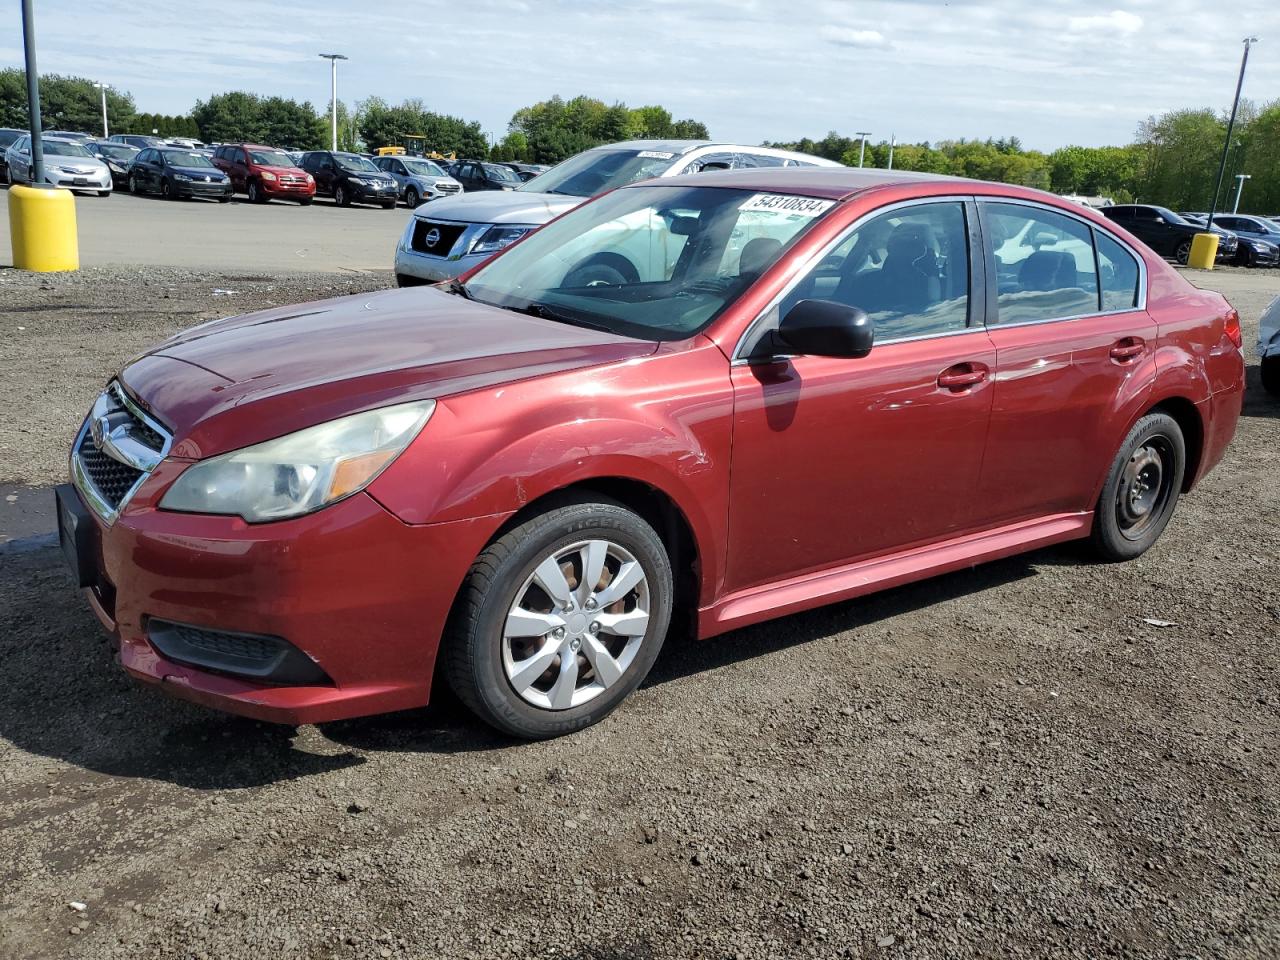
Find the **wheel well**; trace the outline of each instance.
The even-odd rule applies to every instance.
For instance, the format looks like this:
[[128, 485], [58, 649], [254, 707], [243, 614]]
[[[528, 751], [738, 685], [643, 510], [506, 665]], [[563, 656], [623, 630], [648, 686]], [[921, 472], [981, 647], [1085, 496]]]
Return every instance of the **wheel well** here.
[[566, 275], [570, 275], [575, 272], [597, 264], [615, 268], [622, 274], [628, 283], [638, 282], [639, 274], [637, 269], [630, 259], [623, 255], [611, 252], [603, 252], [591, 256], [573, 266]]
[[620, 504], [636, 513], [654, 528], [666, 547], [673, 573], [675, 590], [672, 625], [673, 637], [677, 630], [691, 631], [696, 620], [701, 574], [698, 549], [691, 526], [683, 512], [666, 493], [643, 482], [621, 477], [605, 477], [585, 480], [546, 494], [529, 502], [504, 523], [493, 535], [494, 541], [530, 518], [553, 508], [562, 502], [588, 495], [597, 495]]
[[1147, 413], [1162, 412], [1172, 417], [1178, 424], [1183, 434], [1186, 448], [1187, 460], [1183, 483], [1183, 492], [1188, 492], [1198, 472], [1203, 450], [1203, 425], [1198, 410], [1190, 400], [1180, 397], [1163, 400]]

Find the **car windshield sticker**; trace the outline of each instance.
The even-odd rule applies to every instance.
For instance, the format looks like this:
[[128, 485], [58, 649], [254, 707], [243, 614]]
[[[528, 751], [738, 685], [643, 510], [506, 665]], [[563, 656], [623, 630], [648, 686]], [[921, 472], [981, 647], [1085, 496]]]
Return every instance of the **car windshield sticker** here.
[[756, 211], [766, 211], [793, 214], [812, 218], [821, 215], [834, 205], [834, 201], [798, 196], [761, 194], [755, 194], [742, 203], [738, 209], [743, 212]]
[[651, 151], [641, 151], [636, 155], [640, 158], [648, 158], [666, 160], [674, 159], [675, 154], [667, 152]]

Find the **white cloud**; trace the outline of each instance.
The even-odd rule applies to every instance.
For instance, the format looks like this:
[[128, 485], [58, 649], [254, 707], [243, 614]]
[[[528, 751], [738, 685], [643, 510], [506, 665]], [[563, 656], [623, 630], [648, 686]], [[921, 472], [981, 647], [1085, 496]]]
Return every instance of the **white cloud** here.
[[884, 48], [890, 45], [882, 33], [876, 30], [859, 29], [828, 24], [823, 26], [819, 32], [822, 38], [836, 45], [863, 48]]
[[1144, 24], [1143, 18], [1135, 14], [1122, 10], [1114, 10], [1109, 13], [1101, 15], [1075, 16], [1068, 18], [1068, 29], [1075, 33], [1111, 33], [1129, 36], [1141, 30]]

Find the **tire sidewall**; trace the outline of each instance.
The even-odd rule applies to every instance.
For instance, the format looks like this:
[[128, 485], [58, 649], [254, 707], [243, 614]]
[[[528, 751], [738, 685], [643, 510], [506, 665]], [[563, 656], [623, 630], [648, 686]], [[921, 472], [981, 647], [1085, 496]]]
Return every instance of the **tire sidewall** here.
[[[1144, 553], [1159, 539], [1175, 511], [1184, 480], [1187, 460], [1184, 434], [1175, 419], [1162, 411], [1144, 416], [1131, 428], [1112, 463], [1096, 507], [1094, 531], [1095, 544], [1106, 559], [1121, 561], [1135, 558]], [[1175, 460], [1169, 496], [1161, 515], [1140, 539], [1130, 539], [1121, 532], [1116, 510], [1116, 500], [1125, 465], [1137, 448], [1154, 436], [1164, 436], [1170, 441]]]
[[[525, 538], [503, 559], [471, 629], [474, 682], [488, 720], [503, 731], [526, 738], [545, 738], [571, 732], [596, 723], [619, 705], [645, 678], [659, 653], [670, 621], [673, 589], [670, 562], [660, 538], [641, 518], [619, 506], [595, 503], [554, 511], [542, 519], [549, 521]], [[643, 566], [648, 580], [650, 603], [649, 628], [634, 661], [618, 683], [579, 707], [556, 711], [541, 709], [523, 700], [509, 684], [502, 661], [503, 625], [518, 592], [544, 558], [580, 540], [608, 539], [627, 549]]]
[[406, 206], [412, 209], [416, 208], [420, 202], [418, 194], [415, 188], [411, 186], [407, 189], [405, 198]]

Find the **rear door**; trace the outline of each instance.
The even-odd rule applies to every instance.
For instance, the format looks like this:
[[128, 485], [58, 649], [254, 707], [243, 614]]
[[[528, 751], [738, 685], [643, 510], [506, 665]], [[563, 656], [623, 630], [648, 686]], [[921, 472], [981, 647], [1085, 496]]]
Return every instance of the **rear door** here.
[[994, 401], [986, 453], [976, 502], [987, 526], [1092, 509], [1096, 484], [1116, 451], [1118, 416], [1152, 388], [1156, 325], [1144, 308], [1145, 275], [1140, 258], [1108, 233], [1067, 212], [1033, 203], [981, 200], [989, 288], [987, 322], [996, 353]]

